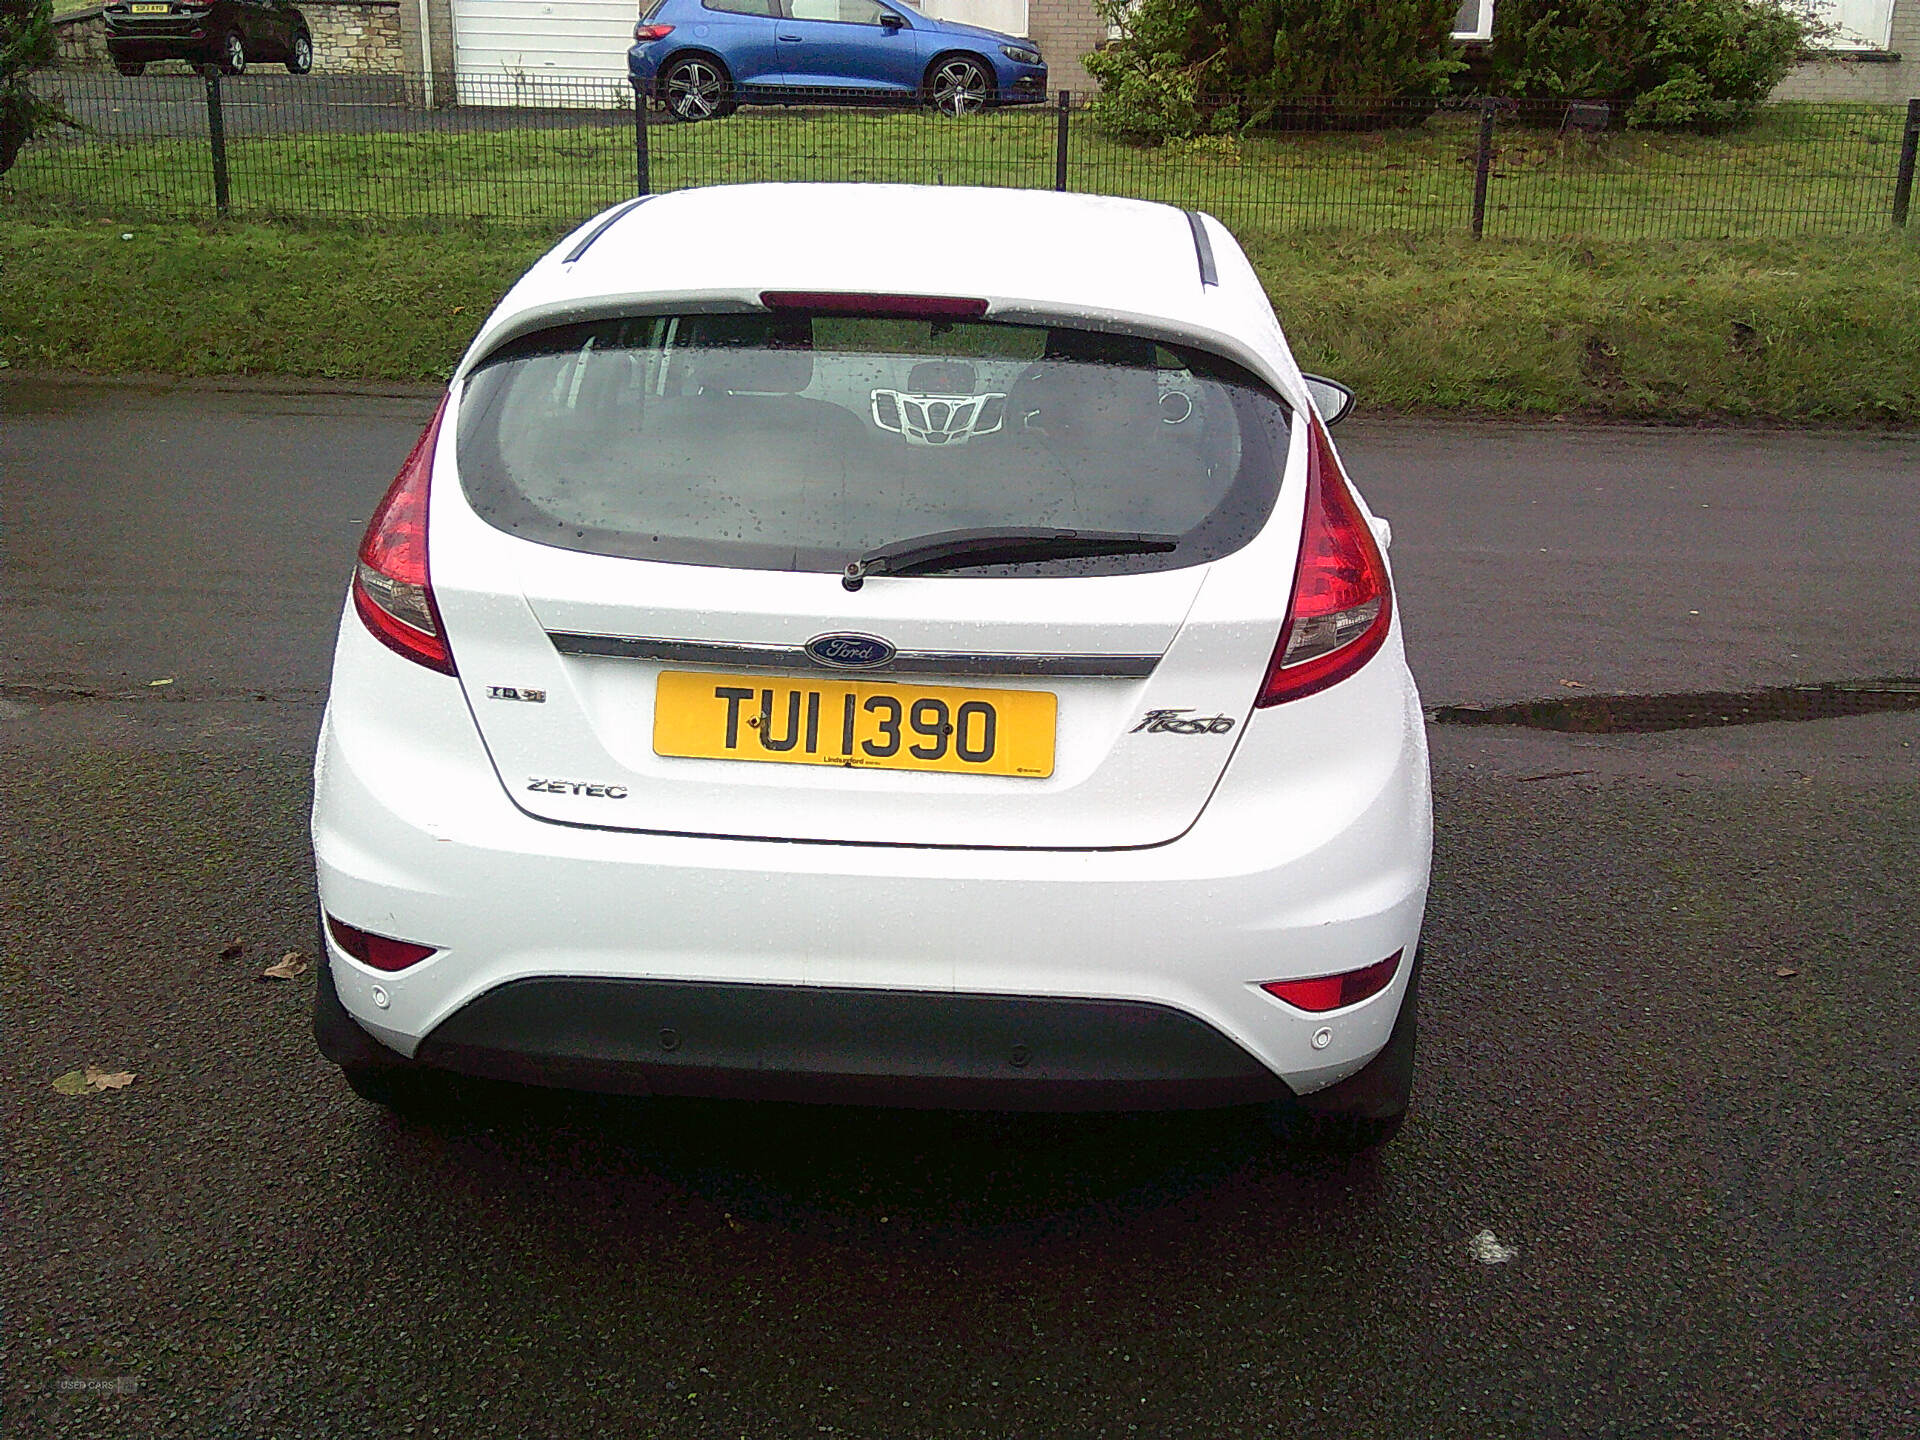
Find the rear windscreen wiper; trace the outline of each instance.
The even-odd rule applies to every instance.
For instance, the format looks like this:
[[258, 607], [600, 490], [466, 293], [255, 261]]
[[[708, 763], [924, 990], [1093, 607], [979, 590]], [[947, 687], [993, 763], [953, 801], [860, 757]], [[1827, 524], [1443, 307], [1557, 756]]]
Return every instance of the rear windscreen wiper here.
[[860, 589], [868, 575], [902, 576], [973, 567], [1066, 558], [1171, 552], [1178, 547], [1178, 537], [1164, 534], [1016, 527], [990, 527], [944, 531], [895, 541], [867, 551], [846, 567], [842, 583], [849, 592]]

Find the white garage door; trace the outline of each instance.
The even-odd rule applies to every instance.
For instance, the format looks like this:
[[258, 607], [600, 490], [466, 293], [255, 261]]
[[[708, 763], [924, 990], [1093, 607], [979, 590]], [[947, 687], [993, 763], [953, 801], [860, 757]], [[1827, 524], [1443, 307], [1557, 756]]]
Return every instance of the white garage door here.
[[638, 13], [638, 0], [452, 0], [456, 76], [461, 104], [556, 106], [632, 105], [632, 93], [626, 82], [626, 59]]

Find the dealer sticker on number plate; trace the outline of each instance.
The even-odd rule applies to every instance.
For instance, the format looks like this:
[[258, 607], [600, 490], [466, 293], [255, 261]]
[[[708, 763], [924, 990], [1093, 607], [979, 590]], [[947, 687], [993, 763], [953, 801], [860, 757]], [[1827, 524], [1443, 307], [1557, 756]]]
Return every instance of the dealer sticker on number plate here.
[[657, 679], [653, 751], [667, 756], [1044, 778], [1053, 771], [1057, 707], [1054, 693], [664, 671]]

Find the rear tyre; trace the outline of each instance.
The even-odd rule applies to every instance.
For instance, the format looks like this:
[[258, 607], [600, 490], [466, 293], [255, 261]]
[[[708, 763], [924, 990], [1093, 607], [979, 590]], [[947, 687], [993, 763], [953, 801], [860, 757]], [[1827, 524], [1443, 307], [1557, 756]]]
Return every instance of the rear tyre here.
[[244, 73], [247, 63], [247, 57], [243, 40], [239, 33], [230, 31], [225, 35], [220, 43], [218, 64], [224, 73], [237, 76]]
[[718, 61], [705, 56], [689, 56], [675, 59], [662, 71], [658, 83], [658, 93], [666, 109], [678, 119], [690, 123], [730, 115], [735, 108], [730, 77]]
[[989, 105], [997, 92], [995, 82], [990, 71], [978, 60], [967, 56], [949, 56], [937, 62], [928, 73], [926, 87], [929, 104], [939, 113], [955, 117], [976, 113]]
[[295, 36], [289, 51], [286, 68], [292, 75], [306, 75], [312, 70], [314, 56], [311, 37], [303, 30]]
[[1411, 1102], [1417, 1035], [1421, 955], [1416, 951], [1397, 1020], [1382, 1051], [1358, 1072], [1328, 1088], [1300, 1098], [1272, 1102], [1265, 1117], [1275, 1135], [1288, 1144], [1332, 1154], [1350, 1156], [1376, 1149], [1391, 1141], [1404, 1124]]
[[146, 62], [129, 61], [115, 61], [115, 68], [122, 77], [139, 77], [145, 72]]

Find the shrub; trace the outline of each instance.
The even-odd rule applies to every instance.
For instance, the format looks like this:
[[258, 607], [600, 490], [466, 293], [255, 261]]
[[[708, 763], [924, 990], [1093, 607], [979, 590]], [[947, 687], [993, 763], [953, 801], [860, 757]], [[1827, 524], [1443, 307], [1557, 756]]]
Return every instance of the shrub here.
[[52, 26], [51, 0], [0, 0], [0, 175], [9, 171], [23, 145], [45, 124], [74, 124], [63, 108], [36, 96], [27, 83], [28, 74], [51, 63], [58, 50]]
[[1122, 27], [1122, 39], [1086, 57], [1084, 63], [1101, 87], [1090, 108], [1103, 128], [1122, 138], [1150, 144], [1208, 132], [1216, 119], [1229, 127], [1232, 119], [1213, 106], [1211, 113], [1200, 104], [1200, 86], [1217, 84], [1217, 45], [1210, 45], [1202, 29], [1196, 0], [1098, 0], [1097, 9], [1108, 25]]
[[1744, 122], [1792, 67], [1806, 39], [1808, 21], [1776, 0], [1501, 0], [1495, 11], [1489, 86], [1493, 93], [1524, 98], [1600, 98], [1623, 103], [1630, 125], [1716, 129]]
[[1122, 38], [1084, 62], [1103, 88], [1091, 107], [1103, 126], [1124, 137], [1155, 143], [1169, 138], [1245, 128], [1273, 121], [1304, 105], [1337, 121], [1381, 112], [1380, 102], [1441, 94], [1460, 67], [1451, 38], [1453, 0], [1136, 0], [1098, 0], [1102, 16], [1122, 29]]

